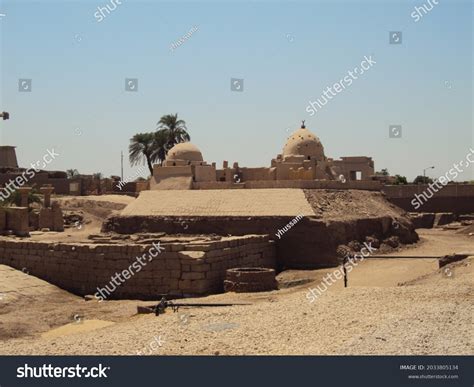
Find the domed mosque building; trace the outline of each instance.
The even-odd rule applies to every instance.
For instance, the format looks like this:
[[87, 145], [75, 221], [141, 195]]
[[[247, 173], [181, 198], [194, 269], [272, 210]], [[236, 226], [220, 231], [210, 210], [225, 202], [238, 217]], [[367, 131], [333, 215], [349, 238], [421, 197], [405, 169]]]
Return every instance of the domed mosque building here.
[[372, 158], [363, 156], [351, 157], [343, 157], [337, 161], [326, 157], [322, 143], [317, 136], [307, 129], [303, 121], [301, 127], [291, 134], [284, 145], [282, 153], [272, 160], [270, 167], [252, 168], [240, 167], [236, 161], [230, 168], [228, 161], [224, 161], [222, 169], [216, 169], [216, 163], [209, 164], [205, 162], [202, 154], [198, 147], [189, 142], [177, 144], [169, 151], [166, 159], [162, 165], [155, 165], [150, 189], [194, 189], [233, 188], [237, 185], [241, 188], [267, 188], [292, 185], [289, 183], [277, 183], [283, 181], [294, 181], [297, 186], [299, 181], [317, 181], [339, 180], [343, 182], [353, 180], [371, 180], [374, 173], [374, 164]]

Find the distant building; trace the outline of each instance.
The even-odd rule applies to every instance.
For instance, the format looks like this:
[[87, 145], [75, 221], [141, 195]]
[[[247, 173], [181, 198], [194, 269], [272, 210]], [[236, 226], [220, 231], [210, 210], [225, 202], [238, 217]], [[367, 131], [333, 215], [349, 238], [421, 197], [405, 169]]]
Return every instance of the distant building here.
[[[188, 142], [175, 145], [169, 152], [162, 166], [155, 164], [150, 189], [192, 189], [198, 183], [227, 183], [226, 187], [230, 184], [241, 184], [247, 182], [319, 180], [324, 181], [338, 180], [349, 181], [359, 180], [364, 181], [371, 181], [374, 174], [374, 163], [371, 157], [360, 156], [352, 157], [343, 157], [339, 160], [334, 160], [325, 156], [324, 148], [319, 138], [306, 128], [304, 124], [297, 130], [291, 134], [283, 148], [283, 152], [271, 161], [271, 167], [252, 168], [240, 167], [236, 162], [230, 168], [228, 162], [224, 161], [222, 169], [216, 169], [216, 163], [209, 164], [205, 161], [201, 152], [196, 146]], [[224, 188], [224, 184], [208, 184], [207, 187]]]

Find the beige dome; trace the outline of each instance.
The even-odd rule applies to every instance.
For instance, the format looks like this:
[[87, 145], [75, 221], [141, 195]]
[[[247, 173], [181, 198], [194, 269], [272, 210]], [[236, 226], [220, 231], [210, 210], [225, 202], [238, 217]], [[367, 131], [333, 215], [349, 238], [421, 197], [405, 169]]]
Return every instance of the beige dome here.
[[316, 136], [306, 128], [303, 126], [291, 134], [286, 143], [283, 149], [283, 156], [296, 155], [303, 155], [307, 158], [310, 157], [319, 161], [325, 160], [324, 149], [322, 144], [318, 137]]
[[201, 162], [203, 161], [203, 157], [201, 152], [196, 146], [189, 142], [185, 142], [177, 144], [168, 151], [168, 154], [166, 159], [167, 161], [180, 160], [190, 161]]

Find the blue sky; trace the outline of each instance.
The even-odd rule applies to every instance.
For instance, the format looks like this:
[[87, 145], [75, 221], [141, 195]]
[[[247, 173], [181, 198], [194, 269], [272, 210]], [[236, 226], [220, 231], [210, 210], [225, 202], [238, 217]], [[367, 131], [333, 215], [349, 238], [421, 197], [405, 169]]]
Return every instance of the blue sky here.
[[[289, 132], [299, 127], [301, 119], [321, 139], [328, 157], [367, 155], [374, 158], [377, 171], [384, 168], [412, 179], [432, 164], [437, 168], [427, 172], [434, 177], [446, 173], [454, 163], [464, 158], [473, 144], [473, 7], [470, 1], [443, 0], [417, 23], [411, 16], [414, 8], [428, 1], [194, 2], [122, 1], [101, 23], [93, 14], [111, 1], [15, 1], [0, 1], [0, 12], [7, 15], [1, 19], [1, 109], [11, 112], [11, 120], [0, 122], [0, 143], [6, 145], [16, 145], [19, 162], [24, 166], [41, 158], [47, 149], [55, 148], [60, 155], [49, 168], [57, 170], [75, 168], [84, 173], [120, 174], [120, 151], [127, 152], [130, 137], [137, 132], [152, 131], [163, 114], [176, 113], [187, 122], [192, 141], [200, 148], [208, 162], [239, 161], [241, 166], [269, 166], [271, 159], [281, 151]], [[375, 65], [312, 117], [305, 110], [308, 102], [321, 96], [323, 90], [337, 82], [369, 55], [376, 61]], [[173, 52], [169, 47], [193, 27], [199, 29]], [[244, 78], [244, 92], [230, 91], [230, 78]], [[18, 92], [19, 78], [32, 79], [32, 92]], [[402, 31], [402, 45], [389, 45], [389, 31]], [[125, 92], [125, 78], [138, 78], [138, 92]], [[392, 123], [402, 125], [402, 138], [389, 138], [389, 127]], [[474, 179], [473, 167], [460, 176], [459, 180]], [[136, 170], [125, 163], [125, 176]]]

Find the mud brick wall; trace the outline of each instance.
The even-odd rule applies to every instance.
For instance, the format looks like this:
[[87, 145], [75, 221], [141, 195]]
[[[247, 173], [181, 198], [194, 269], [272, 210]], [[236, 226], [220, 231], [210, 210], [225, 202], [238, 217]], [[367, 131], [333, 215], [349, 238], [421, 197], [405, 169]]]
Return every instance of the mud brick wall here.
[[398, 235], [403, 243], [413, 243], [418, 239], [412, 224], [402, 225], [397, 229], [392, 228], [392, 220], [390, 216], [378, 217], [354, 220], [326, 222], [312, 217], [305, 217], [279, 239], [275, 234], [292, 221], [293, 217], [280, 216], [264, 217], [201, 217], [197, 216], [187, 217], [135, 216], [111, 216], [103, 223], [103, 231], [111, 231], [123, 234], [130, 234], [142, 232], [164, 232], [170, 235], [179, 233], [196, 234], [240, 235], [259, 234], [269, 235], [270, 239], [275, 240], [278, 269], [305, 269], [338, 266], [336, 251], [338, 245], [347, 243], [353, 240], [364, 240], [365, 236], [374, 235], [380, 238], [386, 238], [393, 235]]
[[[108, 299], [159, 299], [161, 295], [182, 296], [204, 295], [223, 291], [223, 285], [226, 269], [236, 267], [275, 267], [275, 250], [274, 245], [265, 234], [228, 238], [218, 241], [213, 241], [178, 243], [162, 243], [163, 251], [149, 262], [148, 253], [153, 245], [104, 245], [67, 244], [0, 240], [0, 263], [16, 268], [79, 295], [94, 294], [98, 292], [98, 288], [111, 290], [111, 294], [104, 293]], [[113, 289], [111, 277], [127, 269], [142, 255], [146, 254], [146, 265], [139, 271], [132, 269], [135, 274]]]
[[474, 213], [474, 184], [449, 184], [445, 186], [426, 201], [426, 199], [419, 199], [424, 202], [417, 210], [411, 202], [417, 197], [414, 195], [420, 195], [425, 191], [429, 197], [432, 194], [428, 191], [429, 185], [420, 184], [418, 185], [408, 185], [384, 186], [383, 191], [389, 201], [409, 212], [431, 212], [435, 213], [446, 212], [451, 212], [460, 215]]

